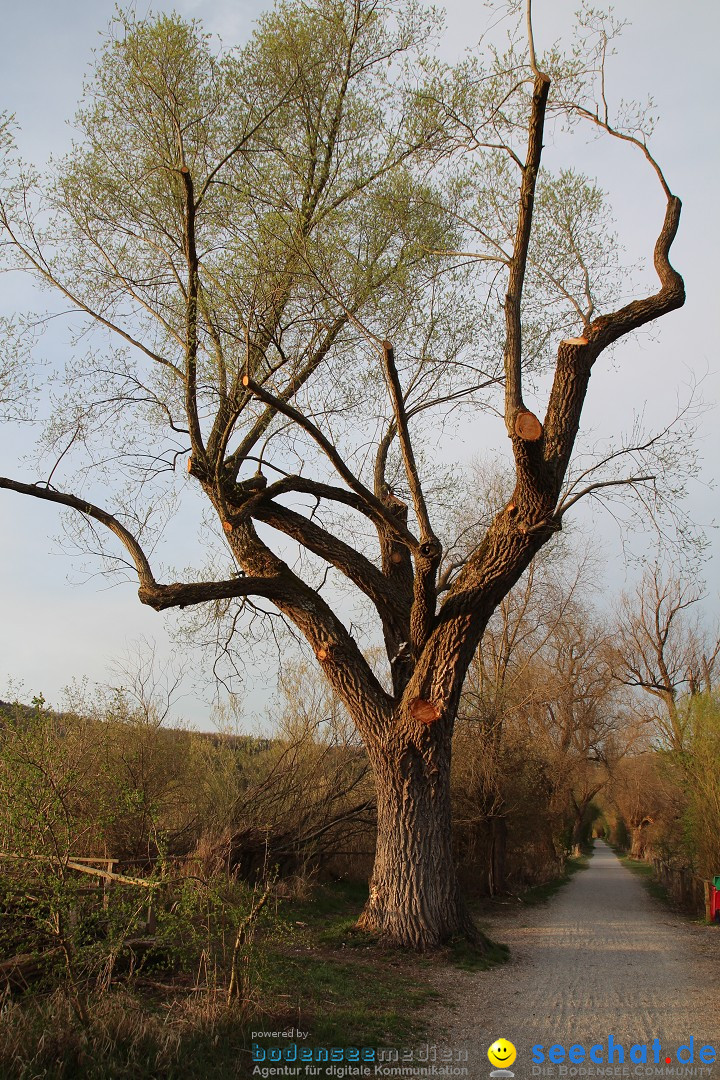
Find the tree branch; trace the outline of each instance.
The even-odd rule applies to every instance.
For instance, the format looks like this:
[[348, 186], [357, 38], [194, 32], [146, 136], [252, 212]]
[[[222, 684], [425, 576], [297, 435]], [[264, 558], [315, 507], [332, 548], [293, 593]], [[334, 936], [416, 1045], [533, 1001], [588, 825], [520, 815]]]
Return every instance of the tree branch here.
[[621, 337], [645, 324], [683, 305], [685, 300], [684, 281], [669, 263], [669, 250], [677, 232], [681, 210], [681, 200], [670, 194], [663, 222], [654, 250], [654, 265], [662, 287], [658, 292], [642, 299], [633, 301], [614, 313], [597, 317], [580, 337], [568, 339], [560, 343], [555, 374], [544, 423], [544, 461], [551, 469], [558, 484], [562, 483], [576, 437], [591, 370], [597, 358], [604, 349]]
[[25, 484], [5, 477], [0, 477], [0, 489], [6, 489], [73, 509], [102, 524], [118, 537], [128, 552], [135, 566], [140, 583], [138, 594], [141, 602], [159, 611], [174, 607], [181, 607], [213, 600], [250, 595], [257, 595], [271, 599], [282, 594], [284, 586], [277, 578], [241, 577], [223, 581], [209, 582], [161, 584], [156, 582], [148, 560], [136, 538], [113, 515], [90, 502], [45, 486]]
[[401, 624], [408, 618], [408, 612], [397, 594], [388, 590], [388, 583], [383, 573], [359, 552], [301, 514], [265, 498], [254, 507], [252, 516], [289, 536], [334, 566], [354, 583], [374, 604], [383, 623]]
[[548, 76], [540, 71], [537, 65], [534, 44], [534, 37], [532, 23], [531, 0], [527, 0], [526, 9], [526, 23], [529, 53], [530, 65], [532, 72], [536, 79], [545, 79], [549, 80]]
[[420, 529], [420, 535], [423, 542], [437, 542], [431, 525], [411, 442], [402, 390], [394, 358], [394, 348], [386, 339], [382, 344], [382, 348], [388, 385], [395, 417], [395, 424], [403, 458], [407, 479]]
[[0, 221], [11, 240], [13, 246], [49, 286], [56, 289], [79, 310], [85, 313], [98, 323], [119, 336], [154, 361], [167, 368], [178, 378], [182, 380], [182, 373], [176, 365], [147, 346], [132, 335], [91, 307], [53, 275], [44, 259], [31, 251], [17, 236], [11, 226], [3, 205], [0, 200]]
[[136, 568], [142, 588], [156, 588], [156, 583], [148, 560], [136, 538], [112, 514], [89, 502], [72, 495], [60, 492], [52, 488], [35, 484], [26, 484], [4, 477], [0, 477], [0, 489], [5, 489], [71, 508], [103, 524], [116, 535], [128, 552]]
[[538, 72], [535, 77], [529, 125], [528, 145], [520, 192], [517, 226], [505, 301], [506, 338], [504, 362], [506, 383], [505, 392], [505, 417], [508, 433], [512, 438], [516, 433], [516, 417], [524, 408], [522, 396], [522, 352], [521, 309], [523, 289], [533, 217], [534, 197], [541, 156], [544, 121], [550, 82], [549, 77]]
[[[347, 322], [347, 316], [344, 312], [331, 325], [325, 337], [309, 358], [304, 366], [291, 380], [279, 396], [280, 400], [285, 401], [292, 399], [314, 372], [325, 357]], [[235, 476], [252, 449], [269, 427], [277, 411], [274, 407], [268, 406], [262, 415], [256, 420], [239, 445], [227, 458], [226, 465]], [[223, 454], [231, 436], [233, 428], [248, 398], [232, 411], [228, 410], [228, 416], [221, 425], [217, 420], [212, 434], [208, 441], [209, 452]]]
[[327, 678], [351, 713], [358, 718], [358, 724], [365, 735], [376, 734], [386, 723], [393, 701], [383, 688], [357, 644], [341, 620], [319, 593], [297, 576], [288, 565], [271, 550], [256, 533], [251, 521], [245, 520], [229, 531], [228, 542], [237, 560], [250, 576], [277, 583], [277, 591], [273, 588], [272, 601], [279, 611], [290, 619], [310, 644]]
[[186, 336], [185, 405], [193, 453], [198, 458], [205, 456], [197, 409], [197, 360], [198, 338], [198, 287], [199, 265], [195, 236], [195, 205], [193, 183], [190, 171], [184, 163], [180, 170], [185, 192], [185, 203], [184, 242], [188, 277], [186, 293]]
[[589, 484], [571, 497], [566, 496], [558, 505], [554, 517], [559, 520], [570, 508], [582, 498], [599, 489], [622, 486], [630, 486], [638, 483], [655, 481], [657, 477], [653, 475], [641, 475], [626, 478], [596, 482]]
[[258, 596], [273, 600], [282, 596], [287, 584], [279, 574], [277, 577], [261, 577], [243, 576], [215, 582], [203, 582], [142, 585], [138, 591], [140, 601], [155, 610], [160, 611], [175, 607], [181, 608], [205, 602], [249, 596]]
[[357, 479], [342, 459], [335, 447], [322, 433], [312, 421], [286, 402], [270, 393], [245, 374], [242, 381], [244, 385], [260, 399], [290, 419], [310, 435], [326, 454], [338, 473], [356, 495], [383, 520], [388, 527], [412, 550], [417, 550], [419, 542], [408, 530], [397, 521], [382, 502], [362, 482]]
[[598, 317], [592, 322], [586, 335], [597, 354], [618, 339], [645, 324], [683, 305], [685, 301], [684, 279], [672, 266], [669, 260], [669, 250], [675, 238], [679, 224], [682, 204], [678, 197], [669, 193], [664, 221], [654, 249], [654, 266], [661, 285], [660, 290], [648, 297], [633, 301], [614, 313]]
[[382, 348], [388, 386], [393, 407], [397, 432], [409, 487], [420, 529], [421, 545], [415, 553], [414, 596], [410, 617], [410, 640], [413, 656], [418, 656], [427, 640], [434, 619], [437, 599], [436, 586], [437, 571], [442, 555], [442, 549], [432, 529], [412, 446], [401, 385], [394, 359], [394, 351], [390, 342], [383, 341]]

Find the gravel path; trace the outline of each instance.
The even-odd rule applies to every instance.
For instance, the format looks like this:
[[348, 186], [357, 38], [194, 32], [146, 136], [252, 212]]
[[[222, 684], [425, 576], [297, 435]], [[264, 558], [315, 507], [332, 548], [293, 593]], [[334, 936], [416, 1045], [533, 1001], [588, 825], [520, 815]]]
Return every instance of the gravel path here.
[[[511, 946], [512, 961], [488, 972], [447, 974], [442, 980], [442, 992], [455, 1001], [455, 1007], [438, 1017], [437, 1044], [468, 1049], [468, 1080], [490, 1076], [487, 1047], [499, 1036], [511, 1040], [517, 1048], [518, 1059], [511, 1068], [518, 1080], [538, 1076], [654, 1075], [720, 1077], [720, 1063], [713, 1068], [699, 1060], [699, 1048], [710, 1043], [720, 1052], [720, 928], [703, 926], [681, 919], [648, 895], [643, 886], [604, 843], [598, 840], [588, 869], [578, 872], [553, 900], [545, 905], [491, 920], [490, 933]], [[566, 1056], [564, 1066], [549, 1063], [548, 1050], [555, 1043], [567, 1049], [575, 1043], [583, 1046], [587, 1055], [594, 1044], [602, 1044], [601, 1063], [574, 1064]], [[694, 1068], [679, 1065], [675, 1055], [678, 1047], [688, 1043], [694, 1036]], [[607, 1064], [608, 1035], [624, 1047], [624, 1065], [614, 1056], [617, 1071]], [[628, 1060], [633, 1044], [647, 1044], [647, 1065]], [[544, 1047], [545, 1064], [533, 1064], [530, 1048], [539, 1043]], [[659, 1065], [654, 1067], [653, 1040], [660, 1039]], [[635, 1050], [636, 1061], [642, 1062], [641, 1051]]]

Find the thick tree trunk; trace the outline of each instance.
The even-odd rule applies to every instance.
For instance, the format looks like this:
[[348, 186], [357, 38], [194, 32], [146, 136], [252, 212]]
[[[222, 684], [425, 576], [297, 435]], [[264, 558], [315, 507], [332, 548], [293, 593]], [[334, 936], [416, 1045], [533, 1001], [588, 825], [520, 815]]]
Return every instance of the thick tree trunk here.
[[490, 821], [490, 831], [491, 841], [489, 865], [489, 887], [491, 896], [506, 893], [506, 861], [507, 839], [507, 820], [503, 817], [492, 817]]
[[571, 847], [573, 856], [578, 857], [582, 854], [583, 825], [584, 826], [585, 807], [576, 810], [572, 833]]
[[634, 859], [640, 860], [644, 859], [647, 848], [647, 835], [646, 831], [647, 827], [651, 823], [650, 819], [644, 819], [638, 824], [631, 826], [631, 840], [630, 857]]
[[450, 791], [450, 752], [433, 733], [432, 726], [426, 728], [419, 739], [371, 750], [377, 789], [377, 848], [368, 901], [358, 923], [360, 928], [376, 933], [388, 942], [422, 951], [438, 946], [459, 935], [478, 941], [482, 940], [460, 896], [452, 850]]

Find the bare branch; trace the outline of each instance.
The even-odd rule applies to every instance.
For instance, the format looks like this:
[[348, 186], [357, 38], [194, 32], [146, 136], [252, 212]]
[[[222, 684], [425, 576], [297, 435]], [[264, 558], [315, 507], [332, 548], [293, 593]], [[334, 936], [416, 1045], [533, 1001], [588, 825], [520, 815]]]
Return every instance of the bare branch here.
[[401, 386], [394, 360], [394, 350], [389, 341], [383, 341], [382, 347], [388, 386], [393, 406], [396, 427], [413, 504], [420, 528], [421, 539], [424, 543], [436, 541], [431, 525], [411, 442], [408, 425], [408, 420]]
[[530, 65], [531, 69], [536, 79], [544, 79], [549, 81], [549, 77], [544, 73], [539, 70], [536, 60], [532, 23], [531, 0], [527, 0], [526, 9], [526, 23]]
[[193, 180], [189, 169], [184, 163], [180, 170], [185, 194], [185, 203], [184, 238], [188, 277], [186, 289], [186, 336], [185, 405], [193, 452], [195, 456], [200, 458], [205, 455], [197, 409], [197, 376], [199, 263], [196, 246], [195, 225], [195, 207]]
[[506, 382], [505, 393], [505, 420], [509, 435], [514, 436], [516, 414], [524, 408], [522, 394], [522, 351], [521, 310], [523, 290], [532, 225], [535, 189], [542, 151], [544, 121], [550, 82], [547, 76], [538, 74], [535, 79], [529, 124], [528, 145], [520, 192], [516, 233], [505, 300], [506, 340], [504, 361]]
[[419, 547], [419, 542], [405, 527], [400, 525], [387, 508], [349, 469], [334, 446], [320, 431], [312, 421], [286, 402], [270, 393], [246, 375], [242, 383], [264, 402], [296, 423], [302, 430], [306, 431], [321, 448], [350, 489], [379, 517], [383, 520], [387, 527], [414, 551]]
[[408, 613], [396, 594], [388, 590], [388, 583], [383, 573], [359, 552], [301, 514], [270, 501], [266, 498], [258, 503], [253, 512], [253, 517], [290, 536], [337, 568], [371, 599], [384, 623], [397, 623], [407, 618]]
[[0, 489], [5, 489], [72, 508], [104, 525], [118, 537], [127, 550], [135, 566], [142, 587], [153, 588], [156, 583], [147, 558], [135, 537], [111, 514], [88, 501], [80, 499], [72, 495], [63, 493], [49, 487], [35, 484], [26, 484], [4, 477], [0, 477]]
[[655, 319], [682, 306], [686, 300], [683, 278], [672, 266], [669, 260], [669, 250], [675, 238], [679, 224], [682, 204], [679, 198], [668, 193], [668, 201], [663, 224], [654, 248], [654, 266], [661, 284], [660, 291], [643, 299], [633, 301], [614, 313], [598, 317], [592, 322], [586, 335], [595, 355], [619, 338]]
[[181, 608], [205, 602], [249, 596], [260, 596], [272, 600], [281, 598], [288, 585], [282, 577], [265, 577], [239, 576], [231, 579], [214, 582], [203, 582], [142, 585], [138, 592], [140, 601], [158, 611], [176, 607]]
[[582, 498], [598, 490], [613, 487], [622, 487], [647, 482], [657, 481], [656, 475], [638, 475], [615, 480], [599, 481], [588, 485], [569, 498], [565, 498], [559, 503], [554, 515], [555, 519], [560, 519], [570, 508]]

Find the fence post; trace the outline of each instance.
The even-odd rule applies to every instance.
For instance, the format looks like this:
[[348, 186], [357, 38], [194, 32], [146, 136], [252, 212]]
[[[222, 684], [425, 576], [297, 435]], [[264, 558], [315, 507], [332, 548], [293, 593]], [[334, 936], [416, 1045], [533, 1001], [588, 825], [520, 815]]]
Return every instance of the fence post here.
[[147, 935], [151, 936], [155, 934], [157, 927], [157, 921], [155, 911], [154, 904], [150, 903], [147, 910], [146, 931]]
[[[109, 897], [108, 893], [110, 882], [108, 878], [102, 878], [103, 899], [102, 904], [104, 910], [107, 910], [109, 905]], [[108, 859], [106, 868], [108, 873], [112, 873], [115, 860]]]

